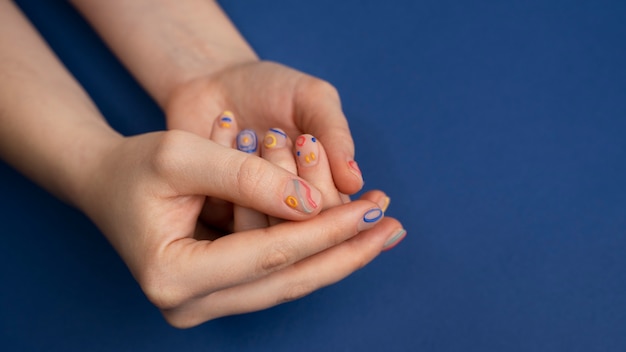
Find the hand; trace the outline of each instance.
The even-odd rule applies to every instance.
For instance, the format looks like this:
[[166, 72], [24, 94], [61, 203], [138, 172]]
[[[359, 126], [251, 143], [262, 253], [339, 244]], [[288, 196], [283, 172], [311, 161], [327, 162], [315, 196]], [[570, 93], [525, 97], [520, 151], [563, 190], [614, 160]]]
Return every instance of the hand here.
[[240, 129], [248, 128], [264, 134], [270, 128], [282, 128], [293, 140], [300, 134], [308, 133], [317, 137], [325, 145], [335, 186], [341, 193], [352, 194], [360, 190], [363, 184], [361, 173], [354, 159], [354, 145], [346, 119], [341, 109], [341, 103], [336, 89], [327, 82], [276, 63], [253, 61], [228, 67], [209, 75], [201, 76], [177, 87], [170, 96], [165, 105], [168, 128], [190, 131], [207, 138], [211, 136], [213, 125], [212, 121], [225, 110], [232, 110], [237, 117]]
[[[359, 200], [330, 209], [317, 216], [319, 205], [310, 215], [287, 206], [283, 200], [291, 192], [290, 183], [305, 181], [268, 161], [233, 150], [187, 132], [169, 131], [124, 138], [105, 155], [90, 174], [91, 183], [83, 191], [81, 206], [100, 228], [120, 254], [150, 300], [159, 307], [168, 321], [176, 327], [189, 327], [217, 317], [262, 309], [303, 296], [323, 286], [336, 282], [369, 262], [385, 248], [393, 246], [404, 235], [401, 225], [394, 219], [382, 218], [381, 203], [386, 195], [377, 191], [368, 193]], [[241, 232], [219, 237], [198, 219], [206, 196], [213, 196], [281, 218], [308, 221], [286, 222], [267, 228]], [[313, 198], [321, 196], [314, 186], [310, 186]]]
[[[341, 194], [334, 185], [327, 155], [321, 142], [313, 136], [308, 134], [298, 136], [294, 144], [282, 129], [276, 128], [270, 128], [260, 139], [254, 131], [249, 129], [239, 130], [237, 119], [231, 111], [225, 111], [214, 121], [210, 139], [223, 146], [230, 147], [236, 146], [237, 149], [250, 155], [258, 156], [302, 178], [321, 191], [323, 202], [322, 211], [350, 201], [349, 197]], [[236, 205], [232, 211], [234, 217], [228, 218], [229, 208], [223, 209], [225, 202], [215, 199], [211, 199], [205, 204], [205, 208], [210, 207], [211, 210], [202, 212], [205, 219], [208, 214], [219, 214], [225, 218], [216, 222], [224, 224], [226, 219], [233, 220], [235, 231], [240, 231], [266, 227], [271, 224], [278, 224], [282, 220], [267, 216], [262, 212]], [[284, 200], [289, 206], [297, 207], [302, 201], [295, 198], [288, 198]], [[383, 213], [390, 199], [385, 198]], [[216, 216], [212, 215], [209, 221], [215, 222]]]

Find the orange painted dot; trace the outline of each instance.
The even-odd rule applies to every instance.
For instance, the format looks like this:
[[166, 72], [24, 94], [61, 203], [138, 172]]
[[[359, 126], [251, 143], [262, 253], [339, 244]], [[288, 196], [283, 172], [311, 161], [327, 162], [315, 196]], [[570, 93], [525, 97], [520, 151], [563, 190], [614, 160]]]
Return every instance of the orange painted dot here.
[[266, 135], [264, 143], [267, 148], [272, 148], [276, 146], [277, 142], [277, 140], [275, 136], [271, 134], [267, 134], [269, 135]]
[[298, 203], [295, 197], [291, 196], [288, 196], [285, 201], [288, 206], [295, 209], [298, 205]]

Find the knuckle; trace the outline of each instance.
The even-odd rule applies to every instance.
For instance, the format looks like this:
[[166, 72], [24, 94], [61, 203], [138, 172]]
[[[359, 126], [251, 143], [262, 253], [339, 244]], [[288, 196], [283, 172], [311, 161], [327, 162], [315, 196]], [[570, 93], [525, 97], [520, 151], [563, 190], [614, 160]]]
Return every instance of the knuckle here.
[[280, 243], [273, 246], [264, 254], [260, 257], [260, 261], [259, 266], [264, 273], [271, 272], [278, 270], [284, 267], [292, 262], [293, 255], [293, 251], [290, 246], [283, 243]]
[[182, 145], [184, 138], [184, 132], [175, 130], [171, 130], [162, 133], [157, 141], [152, 154], [152, 158], [150, 158], [150, 164], [157, 175], [168, 175], [177, 170], [179, 163], [180, 155], [180, 151], [183, 147]]
[[329, 82], [325, 80], [316, 77], [310, 76], [303, 76], [299, 83], [297, 91], [297, 95], [302, 97], [307, 96], [312, 97], [316, 99], [326, 99], [330, 98], [333, 100], [339, 100], [339, 93], [336, 87]]
[[163, 316], [167, 323], [176, 328], [181, 329], [187, 329], [199, 325], [204, 321], [200, 321], [191, 318], [188, 314], [181, 314], [176, 311], [170, 311], [162, 310], [161, 312]]
[[264, 165], [261, 160], [263, 160], [255, 156], [248, 156], [235, 167], [236, 173], [235, 181], [236, 183], [236, 189], [243, 195], [253, 197], [259, 194], [263, 194], [262, 192], [267, 185], [262, 181], [266, 178], [260, 175], [265, 175], [267, 170], [264, 170]]
[[317, 78], [313, 78], [307, 83], [309, 88], [311, 92], [330, 95], [335, 96], [339, 95], [338, 91], [334, 85], [327, 81], [322, 79]]
[[170, 282], [164, 275], [148, 274], [138, 280], [140, 285], [148, 300], [158, 308], [162, 310], [166, 310], [173, 309], [180, 306], [188, 299], [180, 289], [178, 286]]

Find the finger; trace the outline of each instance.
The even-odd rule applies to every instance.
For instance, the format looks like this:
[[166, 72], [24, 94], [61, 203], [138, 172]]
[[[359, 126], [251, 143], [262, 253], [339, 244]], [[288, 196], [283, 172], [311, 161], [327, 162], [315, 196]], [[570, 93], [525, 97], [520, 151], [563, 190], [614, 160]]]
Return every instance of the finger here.
[[298, 169], [298, 175], [312, 184], [322, 192], [322, 196], [324, 200], [324, 208], [327, 209], [344, 203], [344, 202], [335, 186], [324, 148], [318, 140], [312, 135], [306, 134], [298, 136], [295, 142], [295, 153]]
[[235, 139], [239, 131], [237, 122], [232, 112], [227, 110], [218, 116], [213, 123], [214, 125], [211, 132], [210, 139], [220, 145], [227, 147], [233, 147]]
[[[283, 130], [278, 128], [272, 128], [267, 131], [263, 140], [262, 157], [266, 160], [294, 174], [297, 174], [297, 169], [293, 154], [291, 151], [292, 144], [291, 140]], [[284, 220], [274, 217], [269, 217], [269, 225], [275, 225], [282, 222]]]
[[294, 174], [297, 174], [297, 169], [295, 160], [291, 150], [292, 143], [291, 140], [283, 130], [278, 128], [272, 128], [266, 132], [263, 142], [262, 153], [262, 157], [266, 160]]
[[152, 158], [147, 161], [152, 163], [151, 168], [163, 179], [168, 180], [169, 189], [161, 190], [161, 196], [198, 195], [208, 195], [229, 201], [245, 207], [252, 208], [276, 217], [292, 220], [303, 220], [320, 212], [322, 202], [321, 193], [309, 183], [287, 171], [260, 158], [232, 149], [223, 147], [190, 133], [182, 131], [159, 132], [161, 139]]
[[353, 194], [359, 191], [363, 185], [363, 179], [360, 169], [354, 159], [355, 149], [347, 120], [342, 110], [339, 95], [335, 88], [328, 83], [312, 77], [306, 76], [298, 85], [295, 103], [295, 122], [305, 132], [316, 136], [325, 145], [335, 185], [340, 192], [347, 194]]
[[[223, 231], [229, 228], [232, 232], [233, 209], [232, 204], [218, 198], [211, 197], [207, 197], [199, 218], [206, 223]], [[210, 140], [223, 146], [233, 148], [238, 131], [238, 125], [233, 113], [227, 110], [223, 112], [214, 119], [210, 135]]]
[[179, 240], [169, 244], [161, 262], [168, 263], [166, 270], [178, 275], [169, 278], [170, 282], [166, 282], [160, 275], [162, 284], [174, 291], [169, 293], [177, 296], [181, 302], [191, 298], [200, 296], [239, 284], [252, 281], [284, 268], [296, 262], [334, 246], [373, 226], [383, 218], [382, 210], [370, 201], [359, 200], [349, 204], [333, 208], [305, 222], [287, 222], [268, 228], [236, 233], [222, 237], [212, 242], [188, 240]]
[[320, 288], [337, 282], [369, 263], [384, 250], [388, 249], [390, 241], [394, 241], [391, 245], [396, 245], [406, 236], [406, 232], [397, 220], [390, 218], [385, 218], [373, 228], [362, 232], [342, 243], [271, 274], [254, 281], [215, 292], [206, 296], [192, 300], [176, 309], [163, 312], [167, 319], [186, 326], [192, 326], [208, 320], [223, 316], [260, 310], [303, 297]]
[[390, 203], [390, 198], [383, 192], [379, 190], [374, 190], [366, 192], [362, 195], [361, 195], [360, 199], [367, 200], [368, 200], [375, 203], [381, 208], [383, 212], [386, 212]]
[[[238, 232], [261, 228], [268, 226], [268, 219], [265, 214], [256, 210], [245, 207], [236, 204], [233, 209], [234, 213], [234, 231]], [[237, 136], [237, 149], [248, 154], [258, 156], [260, 155], [260, 150], [258, 146], [258, 140], [255, 131], [250, 129], [243, 129]]]
[[[223, 231], [229, 228], [232, 232], [233, 208], [232, 204], [219, 198], [207, 197], [199, 217], [205, 223], [211, 226], [219, 229]], [[233, 147], [239, 130], [235, 117], [231, 111], [226, 110], [214, 119], [209, 138], [214, 142], [225, 147]]]

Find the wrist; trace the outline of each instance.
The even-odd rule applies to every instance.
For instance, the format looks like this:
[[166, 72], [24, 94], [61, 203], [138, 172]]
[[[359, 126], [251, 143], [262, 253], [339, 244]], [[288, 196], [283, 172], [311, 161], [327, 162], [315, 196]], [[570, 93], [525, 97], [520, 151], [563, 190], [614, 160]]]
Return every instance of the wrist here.
[[104, 172], [119, 172], [123, 170], [108, 170], [102, 165], [114, 149], [125, 139], [101, 119], [85, 126], [75, 136], [74, 141], [67, 152], [63, 166], [66, 171], [61, 178], [61, 183], [59, 189], [63, 192], [59, 196], [85, 213], [89, 213], [89, 204], [94, 202], [95, 189], [104, 186], [94, 181], [102, 178]]

